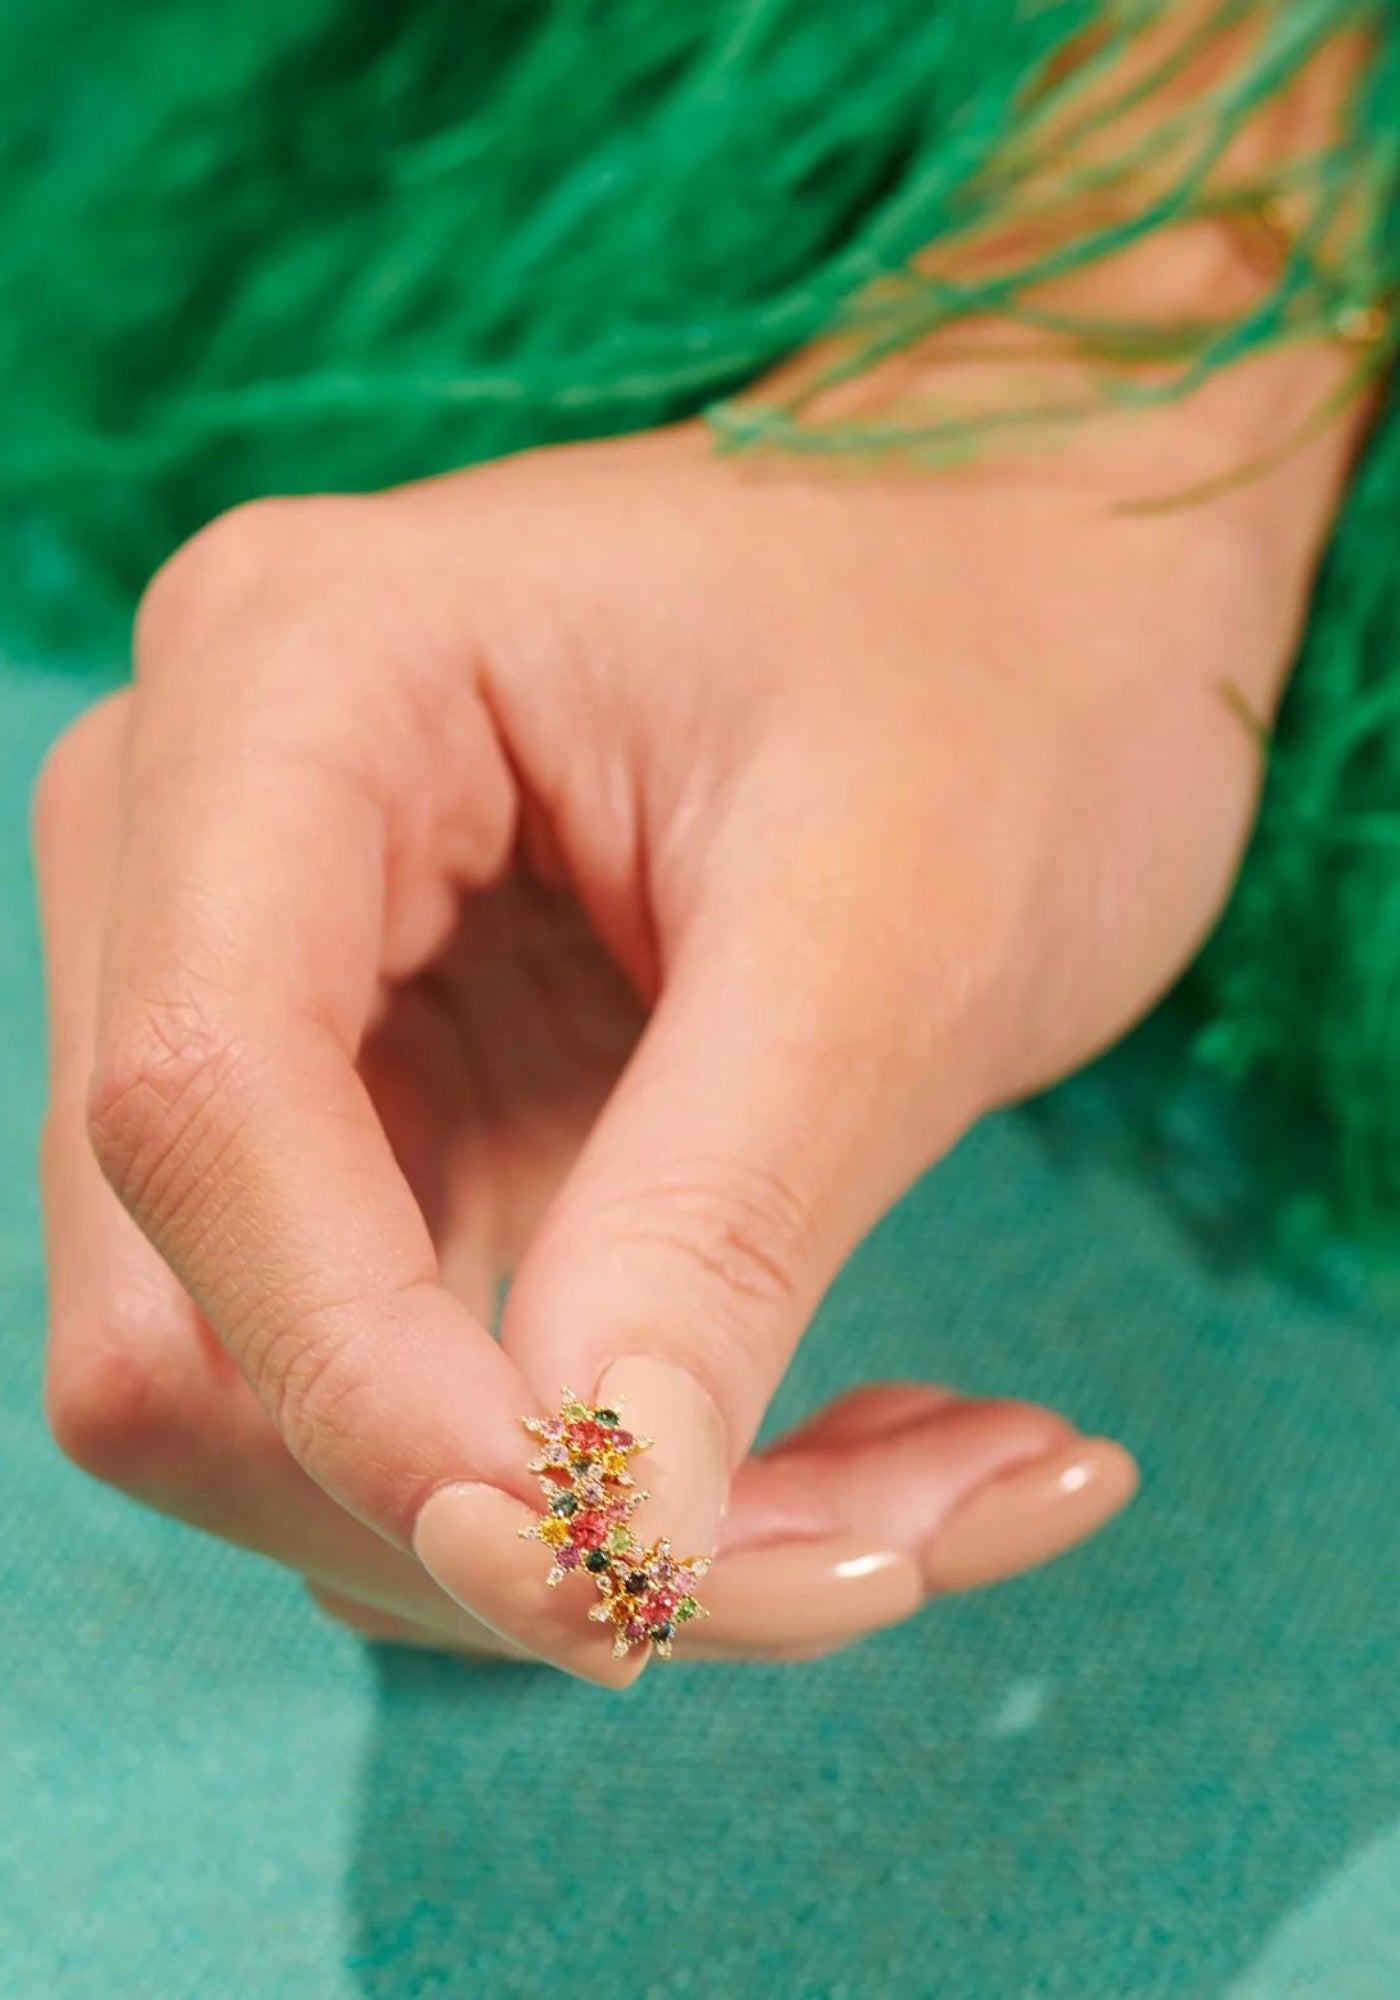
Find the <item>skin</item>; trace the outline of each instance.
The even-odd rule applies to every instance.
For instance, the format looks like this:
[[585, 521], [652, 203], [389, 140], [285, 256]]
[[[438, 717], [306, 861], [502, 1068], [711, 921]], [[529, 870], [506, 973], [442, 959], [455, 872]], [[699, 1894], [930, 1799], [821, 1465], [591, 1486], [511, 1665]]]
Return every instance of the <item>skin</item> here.
[[[135, 685], [78, 721], [44, 769], [34, 817], [52, 1018], [52, 1090], [42, 1160], [52, 1301], [48, 1407], [61, 1446], [95, 1477], [300, 1570], [325, 1610], [358, 1630], [408, 1643], [559, 1658], [542, 1602], [498, 1613], [463, 1541], [449, 1595], [413, 1552], [425, 1503], [461, 1482], [534, 1502], [519, 1420], [628, 1355], [669, 1363], [714, 1422], [725, 1483], [715, 1584], [763, 1554], [805, 1562], [813, 1545], [893, 1550], [919, 1583], [871, 1606], [870, 1625], [904, 1614], [925, 1592], [987, 1578], [936, 1556], [957, 1513], [1007, 1472], [1059, 1460], [1076, 1435], [1058, 1415], [905, 1386], [866, 1389], [763, 1457], [747, 1455], [765, 1407], [824, 1289], [862, 1234], [983, 1113], [1060, 1078], [1125, 1031], [1187, 964], [1229, 892], [1262, 774], [1238, 701], [1267, 721], [1282, 689], [1357, 426], [1344, 420], [1269, 473], [1203, 505], [1128, 514], [1122, 500], [1183, 491], [1262, 452], [1341, 380], [1343, 356], [1308, 349], [1253, 364], [1159, 415], [1086, 429], [1042, 457], [931, 478], [715, 457], [699, 427], [539, 453], [385, 495], [262, 502], [214, 523], [157, 576], [138, 617]], [[801, 1654], [859, 1635], [859, 1611], [777, 1643], [749, 1598], [687, 1650]], [[1227, 243], [1187, 244], [1190, 286], [1244, 281]], [[505, 1275], [514, 1274], [498, 1345], [486, 1331]]]

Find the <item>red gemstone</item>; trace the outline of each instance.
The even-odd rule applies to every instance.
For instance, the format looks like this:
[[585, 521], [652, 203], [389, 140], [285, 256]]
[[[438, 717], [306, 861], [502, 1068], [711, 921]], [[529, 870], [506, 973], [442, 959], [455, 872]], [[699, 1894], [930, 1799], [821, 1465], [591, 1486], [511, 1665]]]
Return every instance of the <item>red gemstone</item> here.
[[679, 1601], [679, 1595], [673, 1591], [661, 1590], [650, 1593], [643, 1601], [640, 1609], [648, 1626], [665, 1623], [670, 1620]]
[[573, 1451], [581, 1453], [594, 1453], [605, 1449], [611, 1441], [613, 1434], [592, 1420], [585, 1420], [570, 1425], [567, 1432], [568, 1443]]
[[601, 1546], [611, 1526], [606, 1515], [595, 1511], [586, 1511], [575, 1515], [569, 1523], [571, 1543], [578, 1549], [592, 1549]]
[[625, 1430], [616, 1429], [607, 1433], [608, 1440], [614, 1447], [625, 1450], [631, 1448], [635, 1442], [635, 1435]]

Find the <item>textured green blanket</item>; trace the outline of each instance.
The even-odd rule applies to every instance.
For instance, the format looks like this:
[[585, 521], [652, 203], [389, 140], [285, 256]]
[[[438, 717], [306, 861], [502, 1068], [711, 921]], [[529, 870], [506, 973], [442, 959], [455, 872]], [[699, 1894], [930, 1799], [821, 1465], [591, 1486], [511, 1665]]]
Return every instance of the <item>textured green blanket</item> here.
[[892, 2000], [1393, 2000], [1400, 1987], [1400, 1623], [1393, 1494], [1400, 1349], [1380, 1336], [1395, 1299], [1311, 1301], [1260, 1275], [1251, 1246], [1218, 1218], [1202, 1229], [1190, 1177], [1208, 1166], [1184, 1129], [1169, 1156], [1144, 1159], [1094, 1076], [1042, 1109], [988, 1123], [879, 1232], [842, 1279], [781, 1397], [785, 1418], [867, 1371], [1038, 1395], [1129, 1442], [1146, 1466], [1141, 1500], [1102, 1540], [1033, 1579], [940, 1608], [848, 1655], [803, 1669], [655, 1669], [629, 1697], [606, 1696], [541, 1671], [487, 1670], [367, 1649], [316, 1622], [290, 1578], [138, 1511], [62, 1466], [43, 1432], [37, 1401], [44, 1312], [31, 1158], [41, 1097], [38, 977], [23, 840], [24, 795], [42, 747], [77, 701], [72, 687], [10, 669], [0, 680], [0, 1635], [0, 1993], [12, 2000]]

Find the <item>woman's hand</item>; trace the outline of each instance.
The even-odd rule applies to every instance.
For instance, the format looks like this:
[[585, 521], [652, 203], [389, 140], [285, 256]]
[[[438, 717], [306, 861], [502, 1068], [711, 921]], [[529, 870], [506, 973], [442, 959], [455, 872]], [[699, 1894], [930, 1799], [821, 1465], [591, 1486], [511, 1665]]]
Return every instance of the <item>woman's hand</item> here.
[[[1252, 811], [1260, 760], [1223, 687], [1267, 714], [1283, 679], [1343, 456], [1334, 439], [1221, 502], [1150, 517], [1114, 513], [1116, 499], [1176, 489], [1219, 465], [1219, 388], [1192, 408], [1027, 468], [928, 481], [716, 460], [698, 429], [544, 453], [378, 497], [263, 502], [213, 525], [156, 579], [139, 618], [136, 686], [85, 716], [58, 746], [39, 788], [37, 834], [52, 1009], [52, 1104], [43, 1152], [53, 1315], [49, 1407], [64, 1449], [100, 1478], [303, 1571], [324, 1603], [364, 1630], [469, 1649], [531, 1652], [597, 1680], [625, 1681], [576, 1586], [545, 1592], [542, 1553], [516, 1537], [537, 1501], [519, 1418], [555, 1407], [561, 1383], [616, 1401], [656, 1440], [641, 1527], [695, 1553], [722, 1546], [690, 1652], [810, 1653], [909, 1612], [930, 1592], [991, 1580], [1076, 1540], [1129, 1497], [1131, 1461], [1045, 1412], [906, 1388], [863, 1391], [769, 1454], [745, 1458], [767, 1402], [822, 1292], [862, 1233], [983, 1111], [1059, 1077], [1125, 1029], [1189, 959], [1227, 891]], [[486, 1329], [512, 1271], [499, 1345]]]

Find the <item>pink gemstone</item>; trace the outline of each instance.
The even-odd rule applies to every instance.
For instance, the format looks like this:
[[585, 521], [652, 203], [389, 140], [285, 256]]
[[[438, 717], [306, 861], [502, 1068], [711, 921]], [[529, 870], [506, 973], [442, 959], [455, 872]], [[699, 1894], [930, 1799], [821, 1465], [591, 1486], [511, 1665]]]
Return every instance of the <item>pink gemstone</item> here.
[[598, 1512], [584, 1512], [575, 1515], [569, 1523], [570, 1541], [578, 1549], [591, 1549], [600, 1546], [608, 1531], [610, 1524], [606, 1514]]
[[581, 1559], [581, 1550], [571, 1546], [564, 1546], [555, 1552], [555, 1561], [559, 1568], [567, 1570], [577, 1567]]
[[610, 1441], [615, 1447], [625, 1450], [630, 1448], [636, 1442], [633, 1434], [624, 1430], [614, 1430], [608, 1433]]
[[631, 1642], [639, 1642], [645, 1639], [647, 1635], [647, 1626], [642, 1620], [632, 1619], [623, 1628], [625, 1637]]

